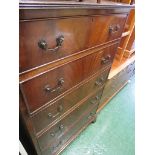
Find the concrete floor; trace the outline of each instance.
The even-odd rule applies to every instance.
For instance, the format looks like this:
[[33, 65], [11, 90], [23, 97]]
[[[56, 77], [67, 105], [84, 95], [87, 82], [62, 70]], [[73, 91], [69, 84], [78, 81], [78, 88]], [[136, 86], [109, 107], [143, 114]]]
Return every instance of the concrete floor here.
[[134, 136], [135, 131], [134, 120], [135, 122], [134, 115], [134, 100], [135, 94], [134, 92], [135, 80], [136, 79], [132, 78], [131, 83], [127, 84], [101, 111], [98, 115], [96, 123], [92, 124], [79, 135], [76, 140], [73, 141], [64, 151], [61, 155], [134, 155], [135, 153], [134, 141], [135, 137]]

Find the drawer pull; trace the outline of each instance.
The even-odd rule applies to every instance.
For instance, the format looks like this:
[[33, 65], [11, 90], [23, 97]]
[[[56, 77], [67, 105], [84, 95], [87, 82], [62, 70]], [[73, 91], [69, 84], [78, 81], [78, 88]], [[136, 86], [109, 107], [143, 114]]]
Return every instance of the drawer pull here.
[[110, 55], [106, 55], [108, 56], [102, 58], [101, 61], [102, 64], [106, 64], [106, 63], [110, 62], [110, 61], [111, 56]]
[[59, 129], [62, 130], [64, 127], [64, 125], [60, 125]]
[[50, 133], [50, 134], [53, 138], [55, 135], [54, 133]]
[[98, 81], [97, 82], [96, 80], [95, 85], [99, 86], [103, 84], [102, 83]]
[[120, 25], [116, 24], [118, 25], [110, 26], [109, 28], [109, 32], [110, 34], [118, 32], [120, 28]]
[[52, 88], [48, 85], [45, 86], [45, 89], [46, 91], [51, 93], [56, 92], [61, 90], [64, 82], [64, 79], [62, 78], [60, 78], [58, 82], [57, 87], [53, 88]]
[[59, 105], [57, 109], [58, 112], [62, 112], [63, 110], [63, 106], [61, 105]]
[[58, 113], [57, 113], [54, 115], [53, 115], [50, 113], [48, 113], [48, 117], [50, 118], [54, 118], [58, 116], [60, 113], [59, 111]]
[[95, 85], [99, 86], [103, 85], [104, 79], [102, 76], [100, 79], [95, 82]]
[[101, 77], [100, 80], [102, 82], [106, 79], [103, 77]]
[[98, 95], [94, 98], [96, 99], [91, 100], [91, 103], [94, 104], [99, 100], [99, 96]]
[[88, 117], [88, 119], [91, 119], [92, 118], [94, 114], [91, 112]]
[[61, 111], [62, 113], [63, 109], [62, 105], [59, 105], [57, 109], [58, 112], [54, 115], [51, 114], [53, 113], [48, 113], [48, 117], [50, 118], [54, 118], [58, 116], [60, 113]]
[[60, 131], [62, 132], [62, 129], [64, 129], [64, 125], [62, 123], [59, 127], [58, 131], [55, 131], [55, 134], [54, 132], [50, 133], [50, 134], [53, 138], [56, 134], [57, 133]]
[[64, 40], [64, 36], [60, 35], [62, 36], [60, 36], [57, 38], [56, 39], [56, 47], [54, 48], [48, 48], [48, 45], [46, 41], [44, 40], [40, 40], [38, 43], [39, 48], [40, 48], [47, 51], [54, 51], [52, 52], [56, 51], [61, 47]]
[[62, 141], [60, 141], [57, 145], [53, 146], [52, 145], [52, 150], [54, 150], [58, 148], [62, 143]]
[[98, 100], [99, 100], [99, 96], [96, 96], [95, 99]]

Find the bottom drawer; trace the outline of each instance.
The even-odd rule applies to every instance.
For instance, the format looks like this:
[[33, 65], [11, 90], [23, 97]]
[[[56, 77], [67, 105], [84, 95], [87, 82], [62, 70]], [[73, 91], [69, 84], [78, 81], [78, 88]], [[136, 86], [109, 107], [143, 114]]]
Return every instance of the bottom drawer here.
[[97, 107], [93, 108], [95, 107], [91, 108], [91, 110], [87, 111], [87, 112], [83, 118], [78, 121], [73, 127], [74, 128], [70, 130], [68, 134], [60, 138], [60, 140], [56, 142], [56, 143], [46, 150], [42, 152], [43, 154], [44, 155], [51, 155], [55, 154], [54, 155], [58, 153], [56, 152], [60, 152], [59, 151], [63, 146], [64, 145], [66, 144], [64, 143], [68, 143], [68, 142], [72, 137], [76, 135], [79, 130], [89, 122], [91, 122], [91, 120], [93, 120], [96, 113]]
[[[95, 113], [98, 107], [99, 99], [101, 98], [102, 92], [103, 89], [100, 90], [89, 98], [89, 99], [82, 103], [79, 107], [74, 110], [68, 115], [55, 125], [50, 128], [52, 129], [50, 129], [38, 138], [38, 142], [42, 151], [46, 150], [47, 148], [51, 148], [50, 150], [55, 152], [55, 148], [58, 148], [59, 145], [64, 143], [64, 141], [66, 141], [72, 136], [75, 131], [76, 133], [76, 126], [79, 120], [83, 120], [83, 117], [84, 119], [86, 113], [92, 108], [94, 109], [94, 113]], [[79, 122], [82, 123], [82, 121]]]

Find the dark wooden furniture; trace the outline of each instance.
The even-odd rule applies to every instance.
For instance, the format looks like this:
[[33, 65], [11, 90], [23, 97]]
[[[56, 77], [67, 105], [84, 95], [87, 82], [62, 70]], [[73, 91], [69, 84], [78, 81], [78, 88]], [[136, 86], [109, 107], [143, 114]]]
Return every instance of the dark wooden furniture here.
[[66, 146], [78, 136], [81, 131], [85, 129], [88, 125], [96, 119], [96, 113], [109, 72], [115, 55], [130, 8], [128, 5], [122, 5], [110, 2], [90, 3], [86, 1], [82, 2], [68, 1], [64, 2], [52, 1], [32, 1], [26, 0], [20, 2], [20, 45], [19, 49], [20, 53], [20, 82], [20, 117], [31, 141], [38, 155], [42, 154], [47, 155], [59, 154]]
[[113, 97], [126, 85], [131, 78], [132, 77], [135, 75], [135, 61], [132, 61], [131, 63], [112, 78], [107, 80], [104, 88], [103, 94], [100, 101], [98, 108], [97, 112], [98, 111], [99, 112]]

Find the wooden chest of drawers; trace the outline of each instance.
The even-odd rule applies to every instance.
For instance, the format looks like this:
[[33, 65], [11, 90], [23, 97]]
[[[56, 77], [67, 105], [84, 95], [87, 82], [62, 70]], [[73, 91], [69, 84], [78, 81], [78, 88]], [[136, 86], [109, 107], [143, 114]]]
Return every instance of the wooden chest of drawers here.
[[113, 97], [118, 93], [120, 89], [121, 89], [127, 84], [130, 79], [135, 73], [135, 61], [134, 61], [131, 63], [116, 75], [111, 79], [107, 80], [104, 88], [103, 94], [98, 107], [98, 111], [100, 111], [109, 101]]
[[79, 133], [83, 130], [92, 122], [96, 120], [96, 114], [105, 84], [120, 40], [130, 7], [127, 5], [118, 5], [114, 3], [102, 3], [98, 4], [92, 3], [65, 2], [65, 3], [45, 1], [20, 1], [20, 8], [20, 70], [20, 117], [25, 125], [25, 127], [32, 142], [37, 154], [49, 155], [58, 154], [72, 141], [77, 137]]

